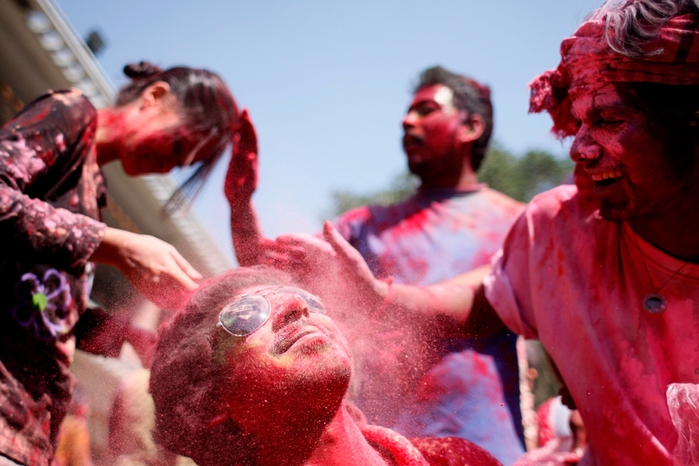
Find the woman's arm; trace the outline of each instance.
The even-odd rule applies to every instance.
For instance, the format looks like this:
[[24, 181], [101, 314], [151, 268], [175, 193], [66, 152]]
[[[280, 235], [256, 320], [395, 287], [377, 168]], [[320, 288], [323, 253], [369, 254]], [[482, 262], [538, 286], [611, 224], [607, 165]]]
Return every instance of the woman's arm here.
[[[48, 264], [76, 274], [81, 274], [88, 260], [114, 266], [121, 271], [136, 289], [161, 307], [170, 308], [178, 307], [196, 286], [195, 281], [202, 278], [171, 245], [150, 236], [136, 234], [110, 228], [90, 216], [53, 206], [46, 201], [65, 186], [74, 187], [86, 168], [96, 171], [94, 136], [96, 128], [96, 111], [76, 89], [49, 93], [33, 102], [0, 130], [0, 238], [5, 240], [7, 254], [25, 261]], [[97, 199], [100, 177], [99, 173], [93, 178], [85, 179], [81, 189], [89, 191], [80, 198], [76, 193], [71, 209], [98, 215]]]
[[[102, 240], [106, 225], [86, 215], [55, 207], [46, 201], [77, 171], [81, 169], [90, 156], [94, 157], [92, 142], [96, 128], [96, 111], [76, 89], [48, 93], [31, 103], [0, 130], [0, 235], [5, 241], [7, 253], [27, 261], [41, 262], [79, 273]], [[81, 210], [81, 205], [76, 205], [75, 211]]]

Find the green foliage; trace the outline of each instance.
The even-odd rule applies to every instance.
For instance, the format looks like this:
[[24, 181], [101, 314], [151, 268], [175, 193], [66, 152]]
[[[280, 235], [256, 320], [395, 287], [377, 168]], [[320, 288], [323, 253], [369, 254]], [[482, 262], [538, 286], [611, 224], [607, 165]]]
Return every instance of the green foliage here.
[[413, 175], [406, 172], [396, 176], [390, 184], [388, 189], [366, 194], [359, 194], [344, 190], [335, 191], [331, 194], [332, 198], [332, 206], [328, 214], [323, 218], [331, 218], [336, 217], [347, 211], [359, 206], [371, 204], [387, 205], [398, 202], [410, 196], [419, 185], [419, 180]]
[[479, 180], [488, 184], [491, 188], [502, 192], [520, 201], [527, 202], [535, 195], [559, 185], [573, 170], [574, 164], [569, 158], [557, 158], [547, 152], [539, 151], [530, 151], [520, 158], [515, 157], [500, 147], [494, 147], [489, 152], [478, 174]]
[[[496, 145], [490, 149], [478, 173], [479, 181], [488, 184], [490, 188], [500, 191], [518, 200], [527, 202], [535, 195], [559, 185], [573, 169], [573, 164], [569, 158], [558, 158], [544, 151], [530, 151], [522, 157], [516, 157], [501, 147]], [[360, 194], [344, 190], [339, 190], [332, 193], [332, 204], [325, 218], [338, 216], [350, 209], [363, 205], [372, 204], [384, 205], [398, 202], [410, 196], [419, 185], [419, 179], [407, 173], [403, 173], [392, 180], [388, 189], [372, 193]]]

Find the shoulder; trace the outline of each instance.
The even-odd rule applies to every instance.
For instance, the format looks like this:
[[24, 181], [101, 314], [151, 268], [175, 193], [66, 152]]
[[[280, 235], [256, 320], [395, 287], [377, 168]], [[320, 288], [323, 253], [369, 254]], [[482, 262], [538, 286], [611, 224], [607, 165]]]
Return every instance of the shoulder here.
[[60, 128], [64, 132], [73, 129], [81, 129], [92, 124], [96, 125], [97, 117], [97, 111], [87, 98], [78, 89], [70, 88], [49, 91], [28, 104], [7, 124], [14, 130], [34, 126], [40, 126], [44, 124]]
[[486, 450], [465, 439], [453, 437], [448, 437], [444, 438], [416, 438], [410, 439], [411, 443], [421, 452], [430, 465], [451, 466], [475, 465], [482, 466], [498, 466], [502, 464]]
[[367, 220], [370, 216], [370, 206], [364, 205], [366, 206], [362, 206], [354, 208], [345, 212], [338, 217], [335, 223], [354, 223], [363, 222]]
[[406, 438], [391, 429], [370, 425], [359, 426], [363, 435], [366, 440], [380, 455], [393, 464], [400, 465], [423, 466], [429, 466], [430, 464], [419, 450]]
[[568, 221], [574, 219], [585, 219], [593, 214], [593, 210], [589, 209], [581, 200], [576, 186], [572, 185], [562, 185], [557, 187], [536, 196], [530, 201], [525, 210], [526, 216], [532, 219], [543, 221]]
[[34, 107], [41, 106], [50, 106], [57, 110], [78, 110], [85, 113], [97, 114], [94, 107], [81, 91], [75, 88], [60, 89], [50, 90], [44, 94], [38, 97], [24, 107], [20, 114]]

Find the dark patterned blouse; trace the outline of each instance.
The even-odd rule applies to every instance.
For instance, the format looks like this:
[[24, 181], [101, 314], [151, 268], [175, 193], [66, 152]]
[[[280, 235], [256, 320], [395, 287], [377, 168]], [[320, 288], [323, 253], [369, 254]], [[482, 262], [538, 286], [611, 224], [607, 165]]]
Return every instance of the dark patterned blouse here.
[[105, 199], [105, 184], [96, 160], [95, 137], [97, 126], [97, 111], [78, 90], [70, 89], [50, 92], [29, 104], [12, 120], [0, 129], [0, 242], [0, 289], [3, 294], [0, 316], [0, 454], [27, 465], [50, 465], [58, 427], [65, 413], [75, 383], [68, 369], [75, 347], [74, 326], [86, 308], [92, 279], [92, 266], [88, 261], [104, 236], [106, 225], [99, 221], [101, 208]]

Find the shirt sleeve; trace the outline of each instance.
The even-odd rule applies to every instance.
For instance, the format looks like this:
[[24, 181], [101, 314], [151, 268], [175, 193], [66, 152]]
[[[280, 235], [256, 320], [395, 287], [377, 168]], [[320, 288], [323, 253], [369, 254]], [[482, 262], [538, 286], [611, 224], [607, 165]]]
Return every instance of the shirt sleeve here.
[[368, 218], [371, 215], [369, 206], [362, 206], [351, 210], [343, 214], [338, 218], [333, 221], [333, 225], [343, 238], [352, 244], [356, 242], [361, 235], [360, 231]]
[[532, 305], [531, 290], [531, 275], [530, 270], [532, 243], [531, 225], [529, 212], [525, 211], [519, 218], [511, 230], [502, 249], [495, 255], [490, 273], [484, 278], [484, 284], [486, 297], [506, 326], [512, 331], [529, 339], [538, 339], [538, 334]]
[[58, 266], [66, 270], [79, 272], [100, 244], [107, 226], [90, 217], [61, 208], [55, 208], [46, 200], [51, 198], [70, 177], [81, 176], [83, 163], [94, 147], [94, 139], [97, 123], [95, 110], [79, 91], [73, 89], [48, 93], [30, 104], [0, 130], [0, 235], [11, 254], [26, 260]]

